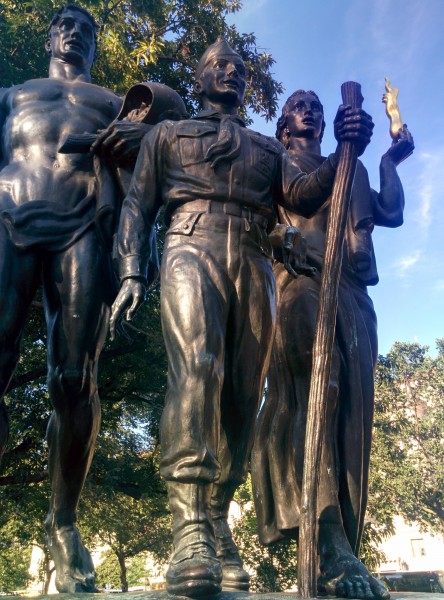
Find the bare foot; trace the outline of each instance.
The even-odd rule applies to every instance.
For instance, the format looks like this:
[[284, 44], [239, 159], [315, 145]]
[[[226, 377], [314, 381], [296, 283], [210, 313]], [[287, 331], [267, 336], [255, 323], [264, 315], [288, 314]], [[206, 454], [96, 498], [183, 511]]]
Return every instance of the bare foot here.
[[80, 539], [80, 535], [76, 527], [72, 526], [66, 526], [58, 528], [52, 528], [48, 530], [47, 541], [50, 553], [55, 565], [56, 573], [56, 587], [59, 593], [94, 593], [99, 592], [95, 585], [95, 575], [94, 566], [89, 552], [85, 547]]
[[333, 552], [327, 556], [325, 554], [321, 561], [321, 576], [318, 581], [318, 592], [325, 595], [357, 599], [374, 600], [389, 600], [390, 594], [379, 580], [371, 576], [366, 567], [351, 553], [345, 553]]

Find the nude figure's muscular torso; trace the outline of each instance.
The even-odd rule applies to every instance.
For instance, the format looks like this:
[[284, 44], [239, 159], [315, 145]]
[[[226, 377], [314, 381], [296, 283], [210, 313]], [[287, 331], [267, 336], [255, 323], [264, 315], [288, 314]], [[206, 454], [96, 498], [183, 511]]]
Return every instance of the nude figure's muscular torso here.
[[69, 133], [93, 132], [105, 128], [116, 115], [120, 105], [120, 99], [109, 90], [83, 81], [66, 81], [49, 78], [31, 80], [0, 92], [0, 117], [2, 121], [2, 169], [0, 173], [0, 209], [5, 209], [35, 200], [46, 200], [70, 207], [72, 196], [83, 197], [94, 183], [91, 155], [87, 154], [59, 154], [58, 150]]
[[58, 150], [68, 134], [94, 133], [108, 126], [118, 113], [122, 101], [113, 92], [90, 83], [90, 70], [96, 47], [95, 24], [90, 14], [72, 4], [56, 13], [48, 33], [47, 48], [51, 55], [48, 79], [31, 80], [0, 92], [0, 314], [0, 459], [5, 449], [8, 436], [8, 417], [3, 397], [19, 357], [19, 344], [29, 306], [39, 285], [43, 285], [45, 315], [48, 331], [48, 389], [54, 410], [48, 426], [49, 474], [52, 489], [50, 509], [45, 523], [50, 551], [56, 567], [56, 587], [63, 592], [95, 592], [93, 564], [75, 526], [78, 501], [91, 460], [100, 423], [100, 408], [97, 390], [97, 361], [106, 336], [112, 292], [110, 257], [95, 233], [96, 186], [94, 159], [91, 154], [59, 154]]

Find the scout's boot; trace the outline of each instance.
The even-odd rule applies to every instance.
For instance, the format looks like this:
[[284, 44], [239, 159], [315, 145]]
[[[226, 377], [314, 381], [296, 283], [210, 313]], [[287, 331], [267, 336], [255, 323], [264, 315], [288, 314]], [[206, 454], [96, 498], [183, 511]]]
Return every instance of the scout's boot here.
[[221, 592], [222, 571], [216, 556], [214, 534], [209, 511], [209, 502], [212, 488], [211, 484], [204, 485], [175, 482], [167, 482], [170, 507], [173, 517], [173, 551], [166, 576], [166, 587], [169, 594], [187, 596], [194, 598], [207, 597]]
[[222, 582], [222, 589], [230, 591], [249, 591], [250, 575], [244, 570], [242, 560], [232, 536], [230, 528], [228, 524], [228, 513], [230, 504], [234, 493], [233, 489], [227, 489], [214, 483], [211, 501], [211, 516], [213, 524], [216, 543], [216, 554], [222, 568], [223, 577]]

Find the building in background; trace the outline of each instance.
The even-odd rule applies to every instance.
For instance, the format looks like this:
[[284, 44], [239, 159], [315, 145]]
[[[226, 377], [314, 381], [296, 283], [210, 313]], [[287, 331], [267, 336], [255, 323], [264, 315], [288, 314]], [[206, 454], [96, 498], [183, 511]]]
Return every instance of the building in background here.
[[384, 541], [378, 548], [385, 553], [387, 561], [379, 565], [380, 575], [392, 591], [400, 591], [444, 593], [444, 538], [440, 535], [433, 535], [427, 532], [421, 532], [417, 526], [408, 524], [398, 515], [395, 519], [395, 535]]

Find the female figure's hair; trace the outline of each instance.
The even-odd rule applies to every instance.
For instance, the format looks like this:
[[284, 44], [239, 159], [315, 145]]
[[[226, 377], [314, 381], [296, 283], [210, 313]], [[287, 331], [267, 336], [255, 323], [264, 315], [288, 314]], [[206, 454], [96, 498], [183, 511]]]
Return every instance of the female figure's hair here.
[[[276, 138], [288, 149], [290, 145], [290, 138], [286, 122], [287, 115], [292, 110], [298, 96], [305, 95], [311, 95], [318, 101], [321, 107], [322, 113], [324, 113], [323, 106], [315, 92], [311, 90], [307, 91], [300, 89], [290, 95], [283, 106], [282, 113], [277, 122], [276, 134]], [[322, 128], [319, 140], [321, 143], [325, 127], [325, 122], [323, 119]]]

